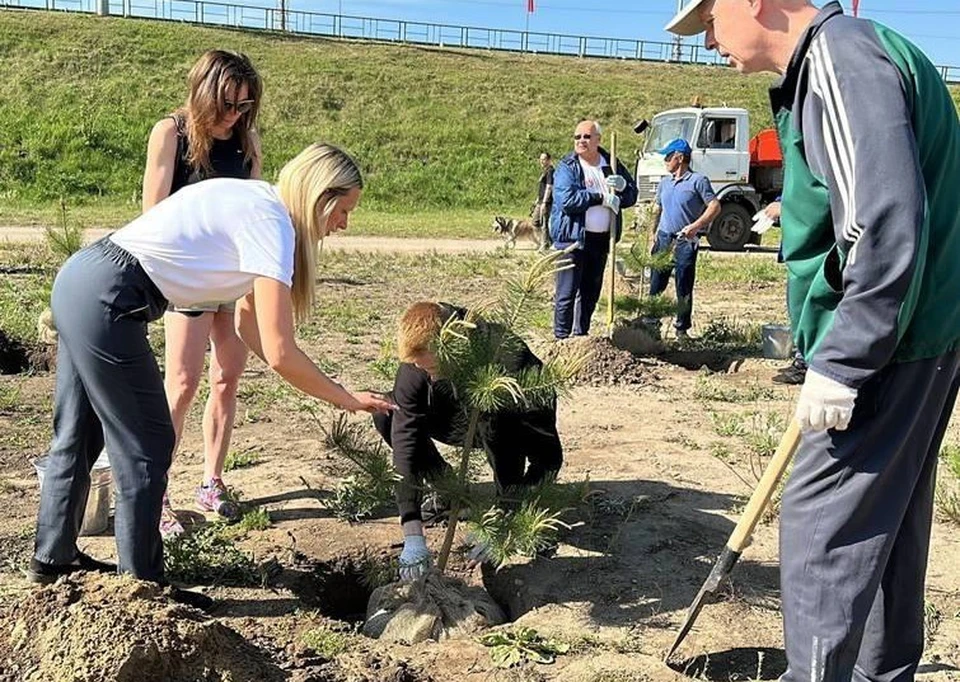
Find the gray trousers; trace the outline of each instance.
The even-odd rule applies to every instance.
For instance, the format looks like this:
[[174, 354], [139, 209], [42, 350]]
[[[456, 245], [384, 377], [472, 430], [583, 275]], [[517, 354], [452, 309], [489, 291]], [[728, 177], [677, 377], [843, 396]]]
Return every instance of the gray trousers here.
[[77, 557], [76, 543], [90, 485], [90, 471], [105, 443], [116, 487], [115, 531], [120, 569], [144, 580], [163, 581], [163, 555], [159, 526], [161, 503], [174, 444], [174, 434], [161, 375], [147, 339], [147, 323], [162, 316], [167, 302], [133, 256], [105, 238], [76, 253], [64, 264], [54, 283], [51, 306], [59, 337], [54, 407], [54, 430], [38, 515], [35, 556], [41, 563], [70, 564]]
[[782, 603], [788, 670], [781, 679], [788, 682], [912, 682], [922, 654], [924, 639], [924, 587], [935, 492], [935, 479], [938, 453], [960, 386], [960, 352], [950, 352], [937, 358], [889, 366], [873, 377], [860, 391], [848, 431], [804, 434], [782, 501], [780, 548]]

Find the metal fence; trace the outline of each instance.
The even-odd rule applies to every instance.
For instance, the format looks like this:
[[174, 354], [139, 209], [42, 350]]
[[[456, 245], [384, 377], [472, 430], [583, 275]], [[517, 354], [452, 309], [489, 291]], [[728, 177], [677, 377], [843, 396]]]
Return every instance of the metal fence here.
[[[0, 0], [0, 7], [26, 8], [102, 14], [294, 33], [304, 35], [449, 47], [502, 50], [526, 53], [715, 65], [723, 65], [724, 61], [698, 44], [597, 37], [441, 24], [313, 12], [201, 0]], [[941, 75], [948, 83], [960, 83], [960, 66], [937, 66]]]

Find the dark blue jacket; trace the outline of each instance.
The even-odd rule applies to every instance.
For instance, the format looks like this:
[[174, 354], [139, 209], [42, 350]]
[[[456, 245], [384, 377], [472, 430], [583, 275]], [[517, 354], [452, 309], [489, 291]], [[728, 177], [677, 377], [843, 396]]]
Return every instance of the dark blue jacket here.
[[[584, 239], [585, 225], [585, 215], [588, 208], [602, 204], [603, 195], [586, 189], [584, 176], [576, 153], [571, 152], [558, 163], [554, 177], [554, 200], [550, 222], [550, 236], [555, 248], [562, 249], [576, 242], [582, 247]], [[629, 208], [636, 203], [638, 196], [637, 186], [633, 178], [624, 165], [617, 161], [617, 173], [626, 180], [626, 188], [620, 193], [621, 205], [621, 213], [616, 216], [616, 241], [620, 240], [622, 233], [622, 209]], [[609, 154], [601, 147], [600, 152], [609, 164]], [[604, 166], [604, 175], [611, 175], [610, 166]]]

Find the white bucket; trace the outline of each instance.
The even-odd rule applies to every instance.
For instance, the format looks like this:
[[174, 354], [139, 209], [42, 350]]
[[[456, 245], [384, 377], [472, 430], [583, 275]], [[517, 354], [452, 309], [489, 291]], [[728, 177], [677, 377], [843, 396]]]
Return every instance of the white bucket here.
[[[104, 450], [96, 461], [90, 473], [91, 483], [80, 531], [80, 535], [84, 536], [97, 535], [106, 531], [109, 525], [109, 517], [111, 505], [112, 473], [108, 459]], [[42, 490], [48, 459], [47, 455], [32, 461], [38, 477], [39, 486]]]
[[768, 324], [762, 326], [762, 353], [764, 358], [771, 359], [787, 359], [792, 357], [793, 353], [793, 340], [790, 326], [780, 325]]

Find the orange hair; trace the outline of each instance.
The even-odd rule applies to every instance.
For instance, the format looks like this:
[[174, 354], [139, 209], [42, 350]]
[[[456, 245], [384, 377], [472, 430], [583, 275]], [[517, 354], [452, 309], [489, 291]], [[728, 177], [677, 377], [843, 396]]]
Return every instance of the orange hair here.
[[408, 307], [399, 320], [397, 340], [397, 348], [399, 359], [403, 362], [413, 362], [417, 355], [424, 352], [432, 352], [433, 346], [437, 340], [444, 321], [442, 307], [435, 302], [421, 301], [415, 303]]

